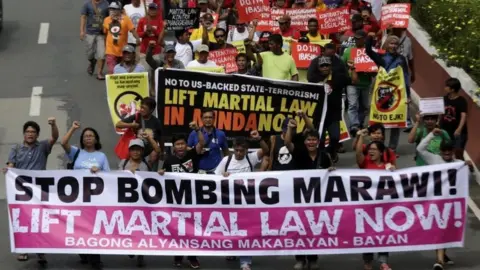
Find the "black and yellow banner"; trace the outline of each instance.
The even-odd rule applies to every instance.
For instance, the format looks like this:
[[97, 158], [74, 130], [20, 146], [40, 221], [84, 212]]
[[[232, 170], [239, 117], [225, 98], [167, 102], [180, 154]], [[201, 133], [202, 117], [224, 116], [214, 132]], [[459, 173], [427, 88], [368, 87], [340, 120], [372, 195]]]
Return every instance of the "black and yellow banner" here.
[[312, 121], [318, 127], [326, 110], [325, 93], [323, 86], [317, 84], [303, 83], [287, 81], [271, 80], [259, 77], [226, 74], [206, 73], [185, 70], [167, 69], [157, 69], [157, 110], [159, 118], [164, 126], [163, 132], [166, 137], [176, 133], [182, 133], [189, 132], [188, 124], [192, 121], [201, 122], [201, 113], [203, 108], [213, 108], [216, 112], [215, 126], [226, 132], [228, 136], [245, 136], [250, 130], [257, 130], [264, 135], [278, 134], [282, 132], [282, 124], [286, 118], [295, 117], [299, 133], [305, 128], [305, 122], [295, 115], [297, 111], [303, 110]]

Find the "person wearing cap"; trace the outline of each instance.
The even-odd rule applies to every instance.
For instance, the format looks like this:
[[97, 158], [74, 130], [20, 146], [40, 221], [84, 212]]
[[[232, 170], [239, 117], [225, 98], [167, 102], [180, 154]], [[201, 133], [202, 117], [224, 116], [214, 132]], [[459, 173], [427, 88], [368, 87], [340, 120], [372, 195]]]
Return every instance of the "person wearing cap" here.
[[128, 45], [125, 45], [122, 51], [122, 58], [121, 62], [114, 67], [114, 71], [113, 72], [114, 74], [127, 73], [137, 73], [144, 72], [146, 71], [144, 66], [140, 64], [136, 63], [136, 55], [135, 48], [130, 45], [126, 44]]
[[351, 19], [352, 25], [351, 29], [347, 30], [340, 38], [341, 44], [340, 55], [342, 55], [344, 50], [347, 48], [356, 46], [355, 45], [355, 40], [354, 36], [356, 31], [359, 30], [363, 29], [363, 19], [361, 15], [359, 14], [354, 14]]
[[282, 16], [277, 20], [279, 26], [279, 30], [278, 30], [273, 33], [279, 34], [283, 37], [288, 38], [292, 38], [296, 40], [300, 39], [300, 31], [291, 26], [291, 17], [287, 14], [286, 14]]
[[152, 57], [157, 61], [161, 60], [162, 44], [164, 41], [164, 37], [166, 30], [166, 24], [161, 17], [158, 12], [159, 6], [155, 3], [150, 3], [148, 6], [147, 16], [141, 19], [140, 19], [137, 30], [138, 35], [143, 39], [140, 45], [140, 63], [146, 67], [147, 71], [151, 72], [152, 70], [147, 63], [146, 58], [147, 51], [150, 47], [152, 50]]
[[124, 47], [128, 44], [128, 33], [130, 32], [135, 37], [137, 45], [140, 44], [140, 40], [136, 32], [133, 24], [129, 17], [122, 14], [122, 10], [120, 6], [117, 2], [112, 2], [109, 7], [110, 15], [104, 20], [103, 25], [103, 30], [106, 35], [106, 40], [105, 44], [106, 48], [106, 58], [107, 70], [109, 74], [112, 74], [116, 65], [122, 61], [123, 51]]
[[[363, 129], [364, 121], [369, 112], [370, 104], [370, 92], [372, 85], [373, 78], [376, 76], [376, 72], [357, 72], [358, 80], [352, 80], [352, 85], [348, 85], [346, 89], [347, 99], [348, 105], [347, 110], [350, 127], [349, 125], [350, 134], [351, 133], [353, 137], [359, 130]], [[357, 49], [365, 49], [365, 40], [368, 34], [362, 29], [356, 31], [354, 37], [356, 42], [355, 47], [346, 48], [342, 56], [342, 59], [345, 64], [352, 62], [351, 58], [352, 50]]]
[[319, 24], [318, 19], [314, 18], [310, 18], [308, 21], [308, 32], [306, 35], [306, 36], [309, 40], [309, 42], [318, 42], [323, 40], [324, 38], [320, 33], [319, 28]]
[[160, 67], [166, 68], [185, 69], [185, 67], [181, 61], [176, 59], [175, 58], [176, 53], [175, 46], [172, 44], [167, 44], [165, 47], [164, 54], [164, 58], [162, 59], [154, 59], [153, 54], [152, 56], [153, 47], [157, 44], [153, 41], [151, 41], [149, 49], [147, 50], [146, 61], [152, 70], [155, 70]]
[[282, 48], [283, 44], [283, 37], [279, 34], [274, 34], [269, 37], [269, 41], [270, 51], [260, 53], [261, 58], [257, 59], [258, 63], [262, 68], [262, 77], [267, 78], [281, 80], [287, 80], [298, 81], [298, 71], [295, 62], [290, 54], [283, 52]]
[[209, 0], [197, 0], [197, 8], [201, 9], [200, 10], [200, 18], [204, 18], [202, 17], [206, 14], [212, 14], [215, 12], [209, 8]]
[[[165, 172], [187, 173], [191, 173], [195, 174], [198, 173], [200, 160], [203, 155], [204, 151], [205, 139], [202, 131], [196, 122], [194, 121], [189, 124], [189, 126], [196, 134], [198, 141], [192, 148], [189, 148], [187, 143], [188, 141], [186, 134], [175, 134], [172, 138], [173, 150], [173, 154], [168, 156], [163, 164], [163, 168], [157, 171], [162, 177]], [[195, 269], [201, 268], [198, 260], [197, 256], [188, 256], [187, 258], [190, 268]], [[182, 264], [184, 256], [174, 256], [174, 267], [182, 267]]]
[[[326, 131], [329, 135], [329, 143], [326, 150], [330, 155], [334, 163], [337, 163], [338, 159], [337, 151], [339, 147], [340, 133], [340, 121], [342, 120], [343, 108], [342, 104], [343, 100], [343, 92], [346, 86], [351, 84], [352, 79], [347, 72], [334, 68], [331, 56], [322, 55], [315, 60], [317, 70], [315, 78], [309, 78], [309, 82], [314, 83], [324, 83], [325, 92], [328, 94], [327, 108], [327, 112], [325, 117], [323, 133], [321, 137], [321, 145], [322, 149], [325, 145]], [[355, 79], [356, 74], [352, 64], [350, 67], [350, 72]], [[343, 67], [345, 66], [341, 61]]]
[[193, 42], [196, 40], [202, 40], [203, 38], [203, 32], [206, 30], [208, 34], [208, 38], [209, 42], [217, 43], [214, 34], [215, 29], [214, 24], [214, 20], [213, 16], [209, 13], [205, 13], [201, 18], [200, 27], [196, 29], [193, 30], [190, 37], [190, 41]]
[[258, 40], [259, 50], [260, 52], [269, 51], [270, 49], [269, 42], [269, 38], [273, 33], [269, 31], [262, 31], [258, 36]]
[[[123, 8], [125, 15], [129, 17], [133, 24], [136, 29], [137, 29], [140, 19], [143, 18], [146, 14], [146, 10], [144, 4], [142, 0], [132, 0], [130, 4], [126, 4]], [[132, 45], [135, 49], [136, 47], [136, 40], [133, 35], [130, 33], [128, 35], [128, 44]]]
[[108, 9], [109, 5], [106, 0], [95, 0], [85, 2], [81, 9], [80, 26], [80, 40], [85, 42], [87, 57], [89, 64], [87, 71], [88, 75], [93, 75], [96, 66], [97, 78], [100, 79], [104, 79], [103, 70], [105, 61], [105, 36], [102, 29], [103, 21], [108, 15]]
[[204, 44], [200, 44], [197, 49], [198, 55], [198, 59], [190, 61], [187, 66], [186, 68], [190, 68], [207, 67], [217, 67], [216, 63], [208, 59], [209, 53], [209, 47]]

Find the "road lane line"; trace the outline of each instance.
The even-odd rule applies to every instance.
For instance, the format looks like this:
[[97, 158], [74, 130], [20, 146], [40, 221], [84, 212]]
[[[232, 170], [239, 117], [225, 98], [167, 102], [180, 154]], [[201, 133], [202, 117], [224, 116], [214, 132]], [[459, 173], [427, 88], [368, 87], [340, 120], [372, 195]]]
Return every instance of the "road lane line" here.
[[467, 203], [469, 207], [473, 213], [477, 218], [479, 221], [480, 219], [480, 209], [476, 204], [471, 198], [472, 197], [468, 197]]
[[40, 27], [38, 39], [38, 44], [47, 44], [48, 39], [48, 35], [50, 23], [40, 23]]
[[41, 96], [43, 93], [43, 87], [39, 86], [37, 86], [32, 88], [31, 100], [30, 103], [30, 110], [29, 115], [32, 116], [38, 116], [40, 115], [41, 101]]

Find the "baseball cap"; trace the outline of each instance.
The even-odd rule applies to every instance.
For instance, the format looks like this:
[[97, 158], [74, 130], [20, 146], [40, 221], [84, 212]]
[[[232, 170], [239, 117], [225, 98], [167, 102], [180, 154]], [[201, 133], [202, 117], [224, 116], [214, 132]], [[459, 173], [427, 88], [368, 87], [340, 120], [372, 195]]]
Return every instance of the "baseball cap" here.
[[214, 19], [212, 15], [208, 13], [205, 13], [202, 18], [203, 18], [204, 21], [209, 21], [213, 22], [214, 20]]
[[129, 148], [133, 147], [134, 146], [138, 146], [142, 148], [145, 148], [144, 142], [140, 139], [132, 139], [134, 140], [130, 140], [129, 144]]
[[291, 21], [291, 17], [289, 15], [285, 14], [286, 15], [282, 15], [278, 20], [278, 22], [286, 22]]
[[158, 9], [158, 5], [155, 3], [153, 2], [149, 4], [148, 7], [150, 9]]
[[122, 50], [122, 52], [126, 52], [133, 53], [135, 52], [135, 48], [134, 50], [133, 46], [129, 45], [125, 45]]
[[198, 4], [207, 4], [208, 2], [208, 0], [198, 0]]
[[367, 34], [364, 30], [360, 29], [361, 30], [357, 30], [354, 35], [355, 38], [364, 38], [368, 35]]
[[115, 2], [111, 2], [109, 6], [109, 9], [119, 9], [117, 10], [121, 9], [121, 5], [119, 3]]
[[352, 18], [351, 19], [352, 23], [353, 22], [363, 21], [363, 19], [361, 15], [359, 14], [353, 14]]
[[263, 31], [259, 36], [259, 41], [268, 41], [269, 36], [270, 37], [272, 33], [268, 31]]
[[197, 52], [201, 53], [199, 52], [209, 52], [209, 47], [207, 45], [203, 44], [202, 43], [199, 47], [198, 45]]
[[175, 47], [173, 44], [167, 44], [165, 47], [165, 52], [176, 52]]
[[319, 59], [318, 64], [319, 66], [324, 65], [331, 65], [331, 58], [327, 56], [321, 56]]

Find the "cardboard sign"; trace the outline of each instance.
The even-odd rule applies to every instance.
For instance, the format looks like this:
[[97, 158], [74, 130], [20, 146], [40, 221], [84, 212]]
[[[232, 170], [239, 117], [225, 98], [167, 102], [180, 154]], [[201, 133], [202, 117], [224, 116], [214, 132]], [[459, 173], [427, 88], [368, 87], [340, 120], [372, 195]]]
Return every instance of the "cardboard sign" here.
[[265, 11], [260, 14], [260, 18], [256, 30], [259, 31], [270, 31], [274, 32], [279, 30], [278, 19], [282, 16], [286, 14], [290, 16], [291, 20], [291, 27], [292, 27], [300, 31], [304, 31], [307, 30], [308, 23], [308, 19], [317, 17], [317, 12], [315, 8], [294, 9], [288, 8], [290, 9], [272, 9], [268, 11]]
[[236, 7], [238, 11], [239, 21], [242, 22], [249, 22], [255, 19], [259, 19], [262, 17], [262, 13], [266, 11], [266, 12], [270, 12], [269, 0], [236, 0]]
[[323, 34], [338, 33], [346, 31], [351, 29], [350, 13], [347, 7], [343, 7], [345, 8], [331, 9], [327, 10], [318, 14], [317, 19], [318, 17], [320, 32]]
[[320, 46], [315, 44], [307, 43], [292, 42], [291, 45], [291, 54], [296, 64], [297, 68], [308, 68], [312, 59], [316, 57], [321, 54], [321, 48]]
[[366, 54], [365, 49], [366, 48], [351, 48], [350, 58], [354, 63], [355, 68], [357, 72], [378, 72], [378, 67], [370, 57]]
[[190, 28], [199, 28], [199, 18], [200, 10], [195, 8], [196, 9], [186, 8], [173, 8], [169, 10], [167, 16], [167, 31], [173, 31], [182, 30]]
[[238, 68], [236, 64], [235, 58], [238, 53], [237, 49], [235, 48], [225, 48], [227, 49], [214, 50], [210, 51], [209, 54], [209, 60], [210, 60], [214, 62], [219, 66], [220, 66], [224, 67], [225, 71], [225, 73], [232, 73], [238, 71]]
[[445, 107], [444, 98], [442, 97], [436, 97], [432, 98], [421, 98], [419, 102], [419, 112], [420, 110], [422, 116], [425, 115], [440, 115], [445, 114]]
[[382, 7], [381, 24], [381, 29], [387, 29], [390, 25], [394, 28], [408, 28], [410, 13], [411, 5], [408, 3], [399, 3], [397, 4], [392, 4], [386, 5]]

